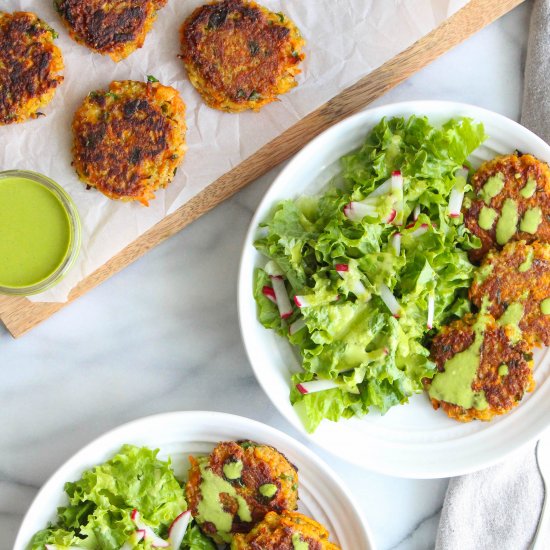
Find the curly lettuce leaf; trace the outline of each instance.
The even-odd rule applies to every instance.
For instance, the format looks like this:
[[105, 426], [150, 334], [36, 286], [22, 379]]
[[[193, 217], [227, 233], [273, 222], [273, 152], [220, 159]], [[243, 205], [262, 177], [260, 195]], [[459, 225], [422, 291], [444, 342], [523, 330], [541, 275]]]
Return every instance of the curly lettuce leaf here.
[[[426, 326], [428, 301], [435, 296], [434, 328], [470, 310], [466, 294], [474, 273], [466, 252], [480, 245], [479, 240], [465, 228], [462, 218], [454, 219], [448, 216], [449, 195], [455, 185], [468, 192], [469, 186], [457, 178], [457, 170], [467, 163], [467, 158], [486, 138], [483, 126], [466, 118], [450, 120], [441, 127], [434, 127], [424, 116], [384, 119], [371, 131], [362, 147], [341, 159], [342, 173], [324, 195], [281, 201], [263, 224], [265, 234], [254, 245], [280, 268], [290, 297], [304, 296], [311, 307], [295, 308], [289, 320], [280, 319], [276, 306], [261, 294], [261, 288], [271, 282], [263, 269], [256, 269], [254, 291], [259, 319], [266, 328], [274, 329], [294, 345], [301, 356], [303, 371], [294, 375], [290, 399], [300, 413], [308, 430], [313, 431], [323, 419], [334, 420], [367, 414], [372, 406], [384, 412], [423, 390], [422, 379], [433, 377], [435, 366], [429, 359], [428, 342], [431, 333]], [[372, 218], [352, 222], [344, 213], [344, 206], [351, 201], [361, 201], [389, 178], [395, 169], [403, 174], [403, 215], [406, 224], [401, 228], [401, 254], [397, 255], [390, 240], [397, 227]], [[295, 384], [315, 379], [334, 380], [334, 389], [303, 395], [295, 389]], [[399, 319], [393, 318], [379, 294], [382, 283], [390, 289], [402, 307]], [[288, 326], [298, 319], [303, 319], [306, 327], [293, 335], [289, 335]], [[418, 220], [413, 223], [412, 212], [418, 206], [422, 209]], [[347, 265], [346, 273], [335, 270], [338, 263]], [[417, 230], [424, 224], [430, 229], [420, 235]]]

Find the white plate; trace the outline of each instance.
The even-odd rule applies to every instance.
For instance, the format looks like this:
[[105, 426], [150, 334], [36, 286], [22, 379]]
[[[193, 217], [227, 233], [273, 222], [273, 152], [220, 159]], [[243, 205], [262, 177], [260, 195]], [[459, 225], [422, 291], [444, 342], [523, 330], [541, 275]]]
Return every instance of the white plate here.
[[[362, 144], [367, 134], [382, 117], [424, 115], [434, 124], [442, 123], [453, 117], [467, 116], [484, 123], [489, 138], [470, 158], [475, 167], [498, 154], [510, 153], [518, 148], [550, 163], [550, 147], [527, 129], [505, 117], [474, 106], [449, 102], [419, 101], [384, 106], [362, 112], [332, 127], [309, 144], [291, 161], [274, 182], [259, 206], [248, 231], [241, 260], [239, 279], [239, 312], [242, 334], [247, 352], [257, 379], [276, 407], [291, 423], [305, 434], [303, 425], [289, 402], [290, 372], [300, 368], [299, 356], [288, 342], [273, 331], [265, 329], [257, 320], [255, 302], [253, 298], [253, 271], [256, 266], [264, 266], [266, 261], [253, 246], [259, 223], [266, 219], [271, 209], [279, 200], [320, 191], [339, 170], [339, 159]], [[408, 404], [392, 408], [384, 417], [373, 411], [362, 419], [343, 420], [337, 423], [324, 421], [314, 434], [308, 434], [311, 440], [332, 453], [363, 467], [391, 475], [416, 478], [433, 478], [453, 476], [480, 469], [498, 461], [537, 437], [550, 423], [550, 404], [549, 359], [546, 350], [535, 352], [537, 390], [523, 399], [523, 403], [511, 413], [487, 423], [477, 421], [465, 424], [451, 420], [441, 411], [434, 411], [425, 395], [415, 395]]]
[[34, 533], [46, 527], [47, 522], [55, 520], [56, 507], [66, 504], [66, 498], [63, 488], [65, 482], [79, 479], [83, 471], [109, 459], [126, 443], [160, 449], [159, 457], [164, 458], [170, 456], [177, 476], [183, 478], [187, 470], [189, 454], [208, 454], [219, 441], [249, 439], [273, 446], [283, 453], [299, 470], [300, 511], [322, 523], [331, 532], [331, 540], [338, 541], [344, 550], [374, 550], [374, 544], [369, 529], [362, 519], [352, 499], [338, 478], [325, 464], [303, 445], [281, 432], [263, 424], [243, 417], [213, 412], [177, 412], [147, 417], [124, 425], [107, 433], [85, 447], [65, 463], [46, 483], [35, 498], [22, 523], [13, 550], [25, 550]]

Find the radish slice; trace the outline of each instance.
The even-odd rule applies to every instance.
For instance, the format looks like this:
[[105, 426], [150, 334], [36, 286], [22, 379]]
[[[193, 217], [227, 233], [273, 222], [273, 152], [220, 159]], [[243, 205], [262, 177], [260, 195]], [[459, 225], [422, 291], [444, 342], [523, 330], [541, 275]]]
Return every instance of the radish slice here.
[[402, 189], [403, 187], [403, 177], [400, 171], [398, 170], [392, 172], [391, 183], [391, 188], [394, 190]]
[[138, 543], [144, 538], [146, 534], [144, 530], [137, 530], [127, 541], [120, 549], [121, 550], [133, 550]]
[[307, 326], [304, 320], [305, 319], [300, 318], [293, 323], [289, 326], [289, 331], [290, 335], [294, 335], [295, 334]]
[[379, 287], [379, 293], [380, 297], [388, 308], [394, 317], [399, 318], [401, 312], [401, 308], [397, 300], [391, 291], [386, 285], [382, 283]]
[[294, 297], [294, 301], [297, 306], [297, 307], [301, 308], [306, 307], [311, 307], [311, 305], [308, 299], [304, 296], [295, 295]]
[[191, 515], [190, 511], [185, 511], [178, 515], [171, 525], [168, 532], [168, 539], [172, 550], [179, 550], [180, 547], [191, 519]]
[[292, 308], [285, 285], [283, 278], [280, 276], [271, 276], [272, 283], [276, 301], [279, 311], [281, 319], [287, 319], [292, 313]]
[[271, 260], [269, 261], [268, 261], [264, 268], [264, 271], [270, 276], [283, 276], [283, 272], [277, 264], [272, 260]]
[[266, 285], [262, 289], [262, 293], [263, 295], [274, 303], [277, 303], [275, 293], [272, 287], [270, 287]]
[[337, 388], [338, 386], [335, 381], [331, 380], [313, 380], [315, 381], [304, 382], [297, 384], [296, 387], [301, 394], [304, 395]]
[[423, 223], [416, 230], [411, 233], [410, 232], [410, 236], [415, 238], [420, 236], [427, 232], [429, 227], [428, 224]]
[[458, 218], [460, 215], [463, 201], [464, 197], [464, 191], [459, 191], [455, 185], [451, 191], [448, 208], [449, 216], [452, 218]]
[[373, 198], [386, 194], [390, 192], [392, 188], [392, 178], [390, 178], [383, 183], [373, 191], [366, 197], [366, 199]]
[[372, 206], [359, 202], [354, 201], [347, 204], [344, 208], [344, 215], [352, 221], [361, 221], [365, 216], [374, 217], [378, 217], [376, 209]]
[[388, 224], [392, 223], [395, 219], [397, 215], [397, 211], [396, 209], [392, 209], [391, 213], [386, 217], [384, 221]]
[[140, 530], [144, 532], [144, 540], [150, 540], [153, 547], [160, 548], [166, 548], [170, 547], [170, 543], [161, 538], [155, 533], [151, 527], [142, 522], [139, 512], [135, 508], [131, 514], [131, 518], [138, 528]]
[[433, 327], [434, 318], [435, 304], [435, 299], [433, 294], [430, 294], [428, 298], [428, 305], [427, 324], [427, 328], [431, 330]]
[[[367, 290], [366, 289], [361, 281], [356, 281], [351, 291], [358, 297], [367, 294]], [[349, 274], [349, 266], [346, 264], [335, 264], [335, 268], [341, 277], [344, 281], [348, 272]]]
[[401, 233], [397, 232], [399, 233], [396, 233], [392, 236], [391, 243], [395, 251], [397, 256], [400, 256], [401, 248]]
[[389, 223], [393, 222], [397, 225], [403, 225], [403, 209], [404, 205], [403, 196], [403, 177], [400, 171], [398, 170], [393, 172], [392, 171], [391, 184], [392, 191], [397, 191], [398, 197], [396, 203], [396, 214], [393, 219]]
[[418, 205], [414, 208], [413, 215], [413, 220], [416, 221], [417, 221], [419, 216], [421, 212], [421, 209], [420, 205]]

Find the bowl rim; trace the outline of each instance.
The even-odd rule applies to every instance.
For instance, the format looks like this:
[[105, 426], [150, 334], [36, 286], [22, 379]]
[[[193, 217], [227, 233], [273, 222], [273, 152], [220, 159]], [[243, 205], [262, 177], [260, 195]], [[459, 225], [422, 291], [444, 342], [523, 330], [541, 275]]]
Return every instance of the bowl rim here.
[[173, 424], [177, 422], [186, 423], [191, 426], [201, 423], [225, 426], [236, 431], [243, 431], [258, 432], [267, 445], [272, 441], [278, 441], [277, 445], [288, 445], [288, 449], [298, 454], [321, 471], [324, 477], [330, 479], [333, 483], [338, 485], [342, 497], [348, 504], [350, 509], [356, 516], [357, 526], [361, 528], [367, 547], [371, 550], [377, 550], [371, 528], [356, 502], [353, 496], [338, 474], [313, 451], [301, 442], [284, 432], [259, 421], [239, 415], [215, 411], [197, 410], [187, 410], [153, 414], [135, 419], [117, 426], [100, 435], [79, 449], [60, 465], [47, 479], [35, 496], [27, 510], [19, 526], [14, 544], [14, 550], [23, 550], [27, 548], [29, 540], [24, 540], [28, 535], [24, 530], [26, 524], [33, 516], [41, 504], [40, 500], [57, 486], [61, 477], [65, 483], [64, 472], [75, 468], [81, 470], [86, 468], [86, 457], [98, 447], [117, 443], [118, 447], [127, 442], [120, 439], [123, 434], [130, 432], [134, 429], [149, 424]]

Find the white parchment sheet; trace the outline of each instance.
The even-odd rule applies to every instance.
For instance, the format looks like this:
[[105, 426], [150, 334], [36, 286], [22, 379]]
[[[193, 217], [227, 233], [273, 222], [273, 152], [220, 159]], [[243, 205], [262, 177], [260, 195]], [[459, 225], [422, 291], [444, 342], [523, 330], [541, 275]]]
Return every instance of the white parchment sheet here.
[[[65, 80], [59, 88], [53, 101], [43, 110], [47, 116], [21, 124], [0, 127], [0, 170], [27, 169], [43, 173], [63, 185], [77, 205], [81, 217], [83, 233], [81, 254], [72, 271], [55, 288], [31, 298], [35, 301], [64, 301], [73, 287], [141, 234], [265, 144], [332, 97], [394, 56], [431, 30], [465, 4], [469, 0], [261, 0], [262, 4], [274, 11], [283, 11], [296, 23], [306, 40], [306, 59], [298, 78], [299, 86], [281, 97], [281, 101], [264, 107], [260, 113], [229, 114], [213, 110], [206, 106], [187, 79], [183, 64], [179, 58], [179, 28], [186, 17], [205, 1], [197, 0], [172, 0], [159, 12], [157, 20], [143, 47], [118, 64], [72, 41], [54, 8], [52, 0], [0, 0], [0, 10], [11, 11], [22, 10], [35, 12], [59, 33], [58, 43], [65, 60]], [[159, 191], [148, 209], [139, 204], [111, 201], [95, 190], [86, 190], [71, 167], [72, 119], [74, 113], [89, 91], [107, 87], [112, 80], [143, 79], [149, 74], [179, 90], [187, 106], [187, 155], [169, 189]]]

